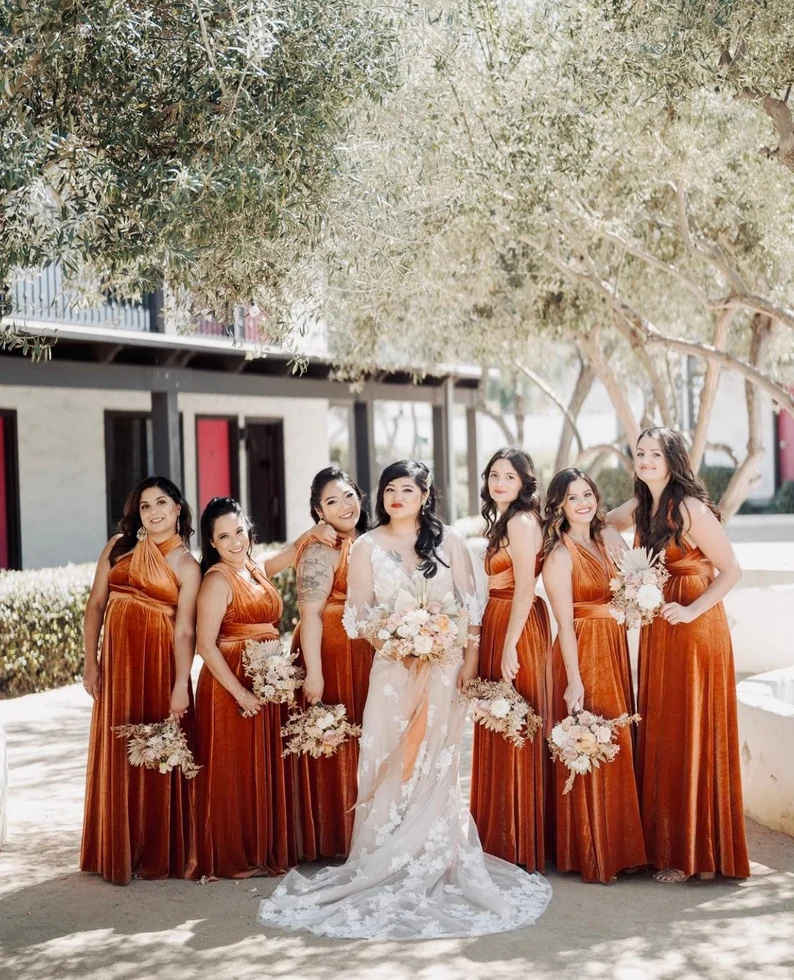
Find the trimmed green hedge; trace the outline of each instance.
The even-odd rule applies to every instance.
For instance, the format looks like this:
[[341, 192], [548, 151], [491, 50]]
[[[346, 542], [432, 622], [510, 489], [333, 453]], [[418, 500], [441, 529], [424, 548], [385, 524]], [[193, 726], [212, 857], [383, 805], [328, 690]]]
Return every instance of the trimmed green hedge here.
[[[14, 697], [46, 690], [73, 683], [81, 677], [83, 662], [83, 615], [93, 579], [95, 563], [87, 563], [56, 568], [23, 571], [0, 571], [0, 697]], [[280, 625], [281, 631], [288, 632], [294, 629], [298, 614], [294, 567], [274, 577], [274, 585], [280, 590], [284, 603], [284, 611]], [[257, 546], [255, 554], [278, 549], [280, 545]]]
[[610, 511], [633, 497], [633, 477], [627, 473], [623, 467], [618, 467], [601, 469], [596, 478], [596, 482], [602, 497], [602, 505], [605, 511]]
[[42, 570], [0, 572], [0, 622], [2, 626], [0, 637], [0, 696], [9, 697], [45, 690], [74, 682], [81, 676], [83, 660], [83, 614], [93, 578], [95, 564], [89, 563]]

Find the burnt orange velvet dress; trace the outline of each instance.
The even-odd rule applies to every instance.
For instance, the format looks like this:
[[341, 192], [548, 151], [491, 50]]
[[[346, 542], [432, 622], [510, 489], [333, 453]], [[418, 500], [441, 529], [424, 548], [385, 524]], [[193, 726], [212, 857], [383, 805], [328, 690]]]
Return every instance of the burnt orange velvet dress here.
[[[112, 567], [109, 577], [110, 592], [104, 620], [104, 635], [100, 664], [102, 693], [93, 710], [88, 758], [85, 812], [80, 866], [83, 871], [101, 874], [107, 881], [126, 885], [133, 876], [151, 879], [191, 877], [195, 867], [193, 788], [177, 768], [169, 774], [128, 764], [126, 739], [115, 736], [110, 729], [117, 725], [160, 722], [169, 715], [171, 695], [175, 680], [174, 629], [179, 588], [177, 576], [164, 557], [184, 544], [177, 534], [158, 546], [147, 537]], [[189, 725], [194, 712], [189, 710], [184, 724]]]
[[[555, 864], [558, 871], [579, 871], [584, 881], [608, 882], [621, 870], [646, 864], [646, 857], [634, 769], [633, 736], [630, 727], [618, 729], [616, 738], [621, 749], [615, 759], [586, 775], [577, 777], [570, 792], [562, 795], [569, 771], [559, 762], [552, 763], [551, 789], [555, 819]], [[626, 630], [609, 613], [611, 594], [608, 583], [615, 570], [602, 548], [602, 560], [565, 535], [563, 539], [572, 560], [572, 594], [574, 605], [574, 629], [577, 638], [579, 669], [584, 689], [584, 708], [609, 720], [635, 709]], [[558, 636], [553, 647], [553, 720], [555, 724], [568, 715], [564, 695], [568, 681]]]
[[[544, 818], [544, 793], [546, 754], [544, 741], [540, 734], [518, 749], [498, 734], [475, 724], [473, 751], [471, 809], [485, 851], [533, 871], [543, 871], [545, 867]], [[479, 677], [488, 680], [501, 680], [501, 658], [515, 586], [512, 558], [503, 547], [487, 559], [488, 597], [481, 629], [479, 665]], [[539, 715], [546, 717], [546, 669], [551, 647], [550, 625], [547, 607], [543, 599], [537, 595], [517, 645], [520, 669], [513, 685]], [[540, 556], [536, 566], [536, 575], [540, 573]]]
[[[209, 878], [244, 878], [256, 875], [281, 875], [295, 864], [294, 829], [288, 807], [288, 793], [280, 730], [284, 714], [282, 705], [266, 703], [255, 717], [242, 718], [236, 701], [204, 665], [200, 673], [196, 693], [197, 745], [196, 761], [204, 767], [196, 777], [198, 801], [198, 873]], [[279, 635], [277, 627], [282, 611], [282, 598], [257, 565], [249, 565], [254, 581], [246, 581], [227, 564], [219, 562], [206, 574], [224, 574], [233, 596], [221, 624], [217, 644], [232, 671], [244, 686], [251, 688], [241, 663], [246, 640], [275, 640]]]
[[[329, 758], [312, 759], [309, 755], [292, 756], [295, 788], [295, 817], [297, 828], [299, 861], [311, 861], [348, 854], [352, 832], [357, 790], [358, 739], [350, 739]], [[340, 553], [331, 591], [322, 616], [323, 625], [321, 655], [324, 682], [323, 701], [327, 704], [345, 703], [350, 721], [360, 725], [368, 690], [373, 651], [365, 640], [350, 640], [342, 624], [346, 595], [349, 555], [352, 539], [343, 537], [338, 545]], [[301, 654], [300, 622], [294, 632], [292, 648]], [[299, 570], [301, 557], [308, 543], [299, 552], [295, 563]]]
[[[659, 616], [641, 630], [639, 657], [639, 688], [638, 709], [643, 718], [638, 734], [637, 774], [648, 861], [658, 869], [674, 868], [689, 874], [715, 871], [729, 877], [748, 877], [750, 872], [744, 824], [738, 737], [736, 690], [731, 638], [723, 604], [719, 603], [691, 623], [670, 625]], [[698, 548], [677, 546], [673, 540], [665, 549], [670, 578], [664, 589], [666, 601], [689, 605], [707, 589], [713, 578], [714, 568]]]

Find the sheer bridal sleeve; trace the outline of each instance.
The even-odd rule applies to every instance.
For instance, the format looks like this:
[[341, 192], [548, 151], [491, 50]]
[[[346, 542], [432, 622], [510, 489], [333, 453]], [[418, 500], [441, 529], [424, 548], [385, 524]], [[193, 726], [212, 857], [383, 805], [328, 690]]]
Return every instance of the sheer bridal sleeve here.
[[370, 538], [366, 535], [357, 540], [351, 548], [349, 561], [347, 593], [343, 621], [343, 625], [348, 636], [354, 639], [359, 636], [362, 626], [371, 618], [375, 602], [373, 569], [372, 564], [372, 543]]
[[446, 528], [445, 542], [450, 562], [456, 599], [460, 606], [466, 610], [470, 627], [475, 627], [478, 634], [484, 610], [484, 603], [478, 593], [476, 581], [471, 557], [465, 540], [459, 532], [452, 528]]

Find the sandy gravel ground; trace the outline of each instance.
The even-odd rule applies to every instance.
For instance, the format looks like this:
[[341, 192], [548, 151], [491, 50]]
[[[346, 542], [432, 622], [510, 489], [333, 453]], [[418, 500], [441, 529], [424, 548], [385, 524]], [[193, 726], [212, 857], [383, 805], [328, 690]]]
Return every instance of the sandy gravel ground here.
[[0, 976], [3, 980], [80, 978], [138, 980], [144, 978], [345, 978], [349, 980], [386, 980], [485, 977], [494, 980], [526, 978], [648, 980], [696, 977], [787, 980], [794, 978], [794, 840], [751, 823], [749, 829], [753, 875], [746, 883], [692, 881], [680, 886], [661, 886], [645, 875], [623, 879], [611, 886], [583, 885], [576, 876], [549, 874], [555, 893], [548, 911], [535, 926], [495, 937], [411, 943], [340, 941], [259, 929], [255, 923], [257, 900], [275, 886], [274, 880], [224, 881], [204, 886], [185, 882], [133, 882], [129, 887], [115, 887], [77, 871], [90, 702], [79, 685], [0, 703], [0, 720], [8, 739], [10, 772], [9, 838], [0, 856]]

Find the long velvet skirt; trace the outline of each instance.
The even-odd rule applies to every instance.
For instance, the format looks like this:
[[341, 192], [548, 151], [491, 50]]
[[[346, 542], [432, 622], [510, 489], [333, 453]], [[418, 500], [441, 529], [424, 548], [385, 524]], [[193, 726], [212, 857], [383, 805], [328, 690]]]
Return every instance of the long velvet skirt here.
[[[106, 614], [101, 662], [101, 695], [93, 710], [88, 756], [85, 816], [80, 865], [83, 871], [97, 873], [115, 884], [127, 884], [133, 876], [152, 879], [191, 877], [195, 870], [194, 786], [176, 769], [169, 774], [130, 765], [127, 760], [127, 740], [114, 735], [110, 729], [118, 725], [159, 722], [168, 716], [175, 677], [173, 620], [160, 605], [125, 596], [112, 598]], [[182, 724], [192, 744], [192, 693], [191, 706]]]
[[[643, 717], [637, 745], [637, 774], [648, 861], [658, 869], [673, 868], [687, 873], [718, 872], [726, 876], [743, 878], [750, 875], [743, 811], [735, 681], [731, 639], [724, 608], [720, 603], [691, 623], [671, 625], [659, 617], [642, 629], [640, 644], [638, 709]], [[689, 605], [709, 583], [698, 575], [673, 576], [666, 585], [667, 601]]]
[[[197, 731], [197, 762], [203, 767], [196, 778], [198, 823], [198, 874], [212, 878], [244, 878], [257, 875], [281, 875], [296, 863], [295, 837], [291, 811], [287, 802], [289, 795], [280, 729], [286, 713], [282, 705], [264, 704], [256, 717], [242, 718], [237, 703], [205, 666], [200, 673], [196, 697]], [[244, 642], [223, 644], [222, 651], [229, 665], [243, 684], [249, 686], [241, 661]]]
[[[307, 755], [290, 758], [295, 790], [295, 819], [299, 861], [308, 861], [347, 855], [350, 847], [357, 794], [358, 739], [349, 739], [332, 757], [315, 759]], [[368, 689], [372, 658], [371, 646], [365, 641], [349, 639], [342, 625], [342, 605], [328, 603], [323, 616], [322, 665], [324, 684], [323, 701], [327, 704], [345, 703], [350, 722], [361, 724]], [[300, 651], [300, 623], [293, 636], [293, 649]], [[305, 706], [299, 694], [300, 706]]]
[[[500, 735], [476, 725], [474, 735], [471, 798], [471, 810], [485, 851], [533, 871], [544, 871], [546, 858], [544, 835], [544, 790], [546, 774], [547, 753], [542, 735], [538, 733], [533, 741], [517, 749]], [[550, 648], [550, 628], [547, 607], [542, 598], [536, 597], [517, 646], [520, 669], [513, 685], [538, 713], [545, 716], [546, 708], [545, 677]], [[479, 677], [488, 680], [501, 680], [501, 657], [513, 596], [490, 593], [484, 616], [480, 641]]]
[[[554, 813], [555, 863], [558, 871], [578, 871], [585, 881], [608, 882], [621, 870], [646, 864], [646, 858], [633, 763], [633, 733], [628, 726], [616, 732], [620, 751], [614, 760], [583, 776], [577, 776], [570, 793], [562, 795], [569, 771], [559, 762], [553, 763], [550, 784], [552, 799], [550, 811]], [[587, 710], [609, 719], [633, 712], [633, 692], [625, 630], [611, 618], [575, 619], [580, 673], [584, 689], [584, 705]], [[555, 724], [568, 715], [563, 695], [567, 686], [567, 676], [558, 638], [552, 652], [554, 685], [553, 720]]]

